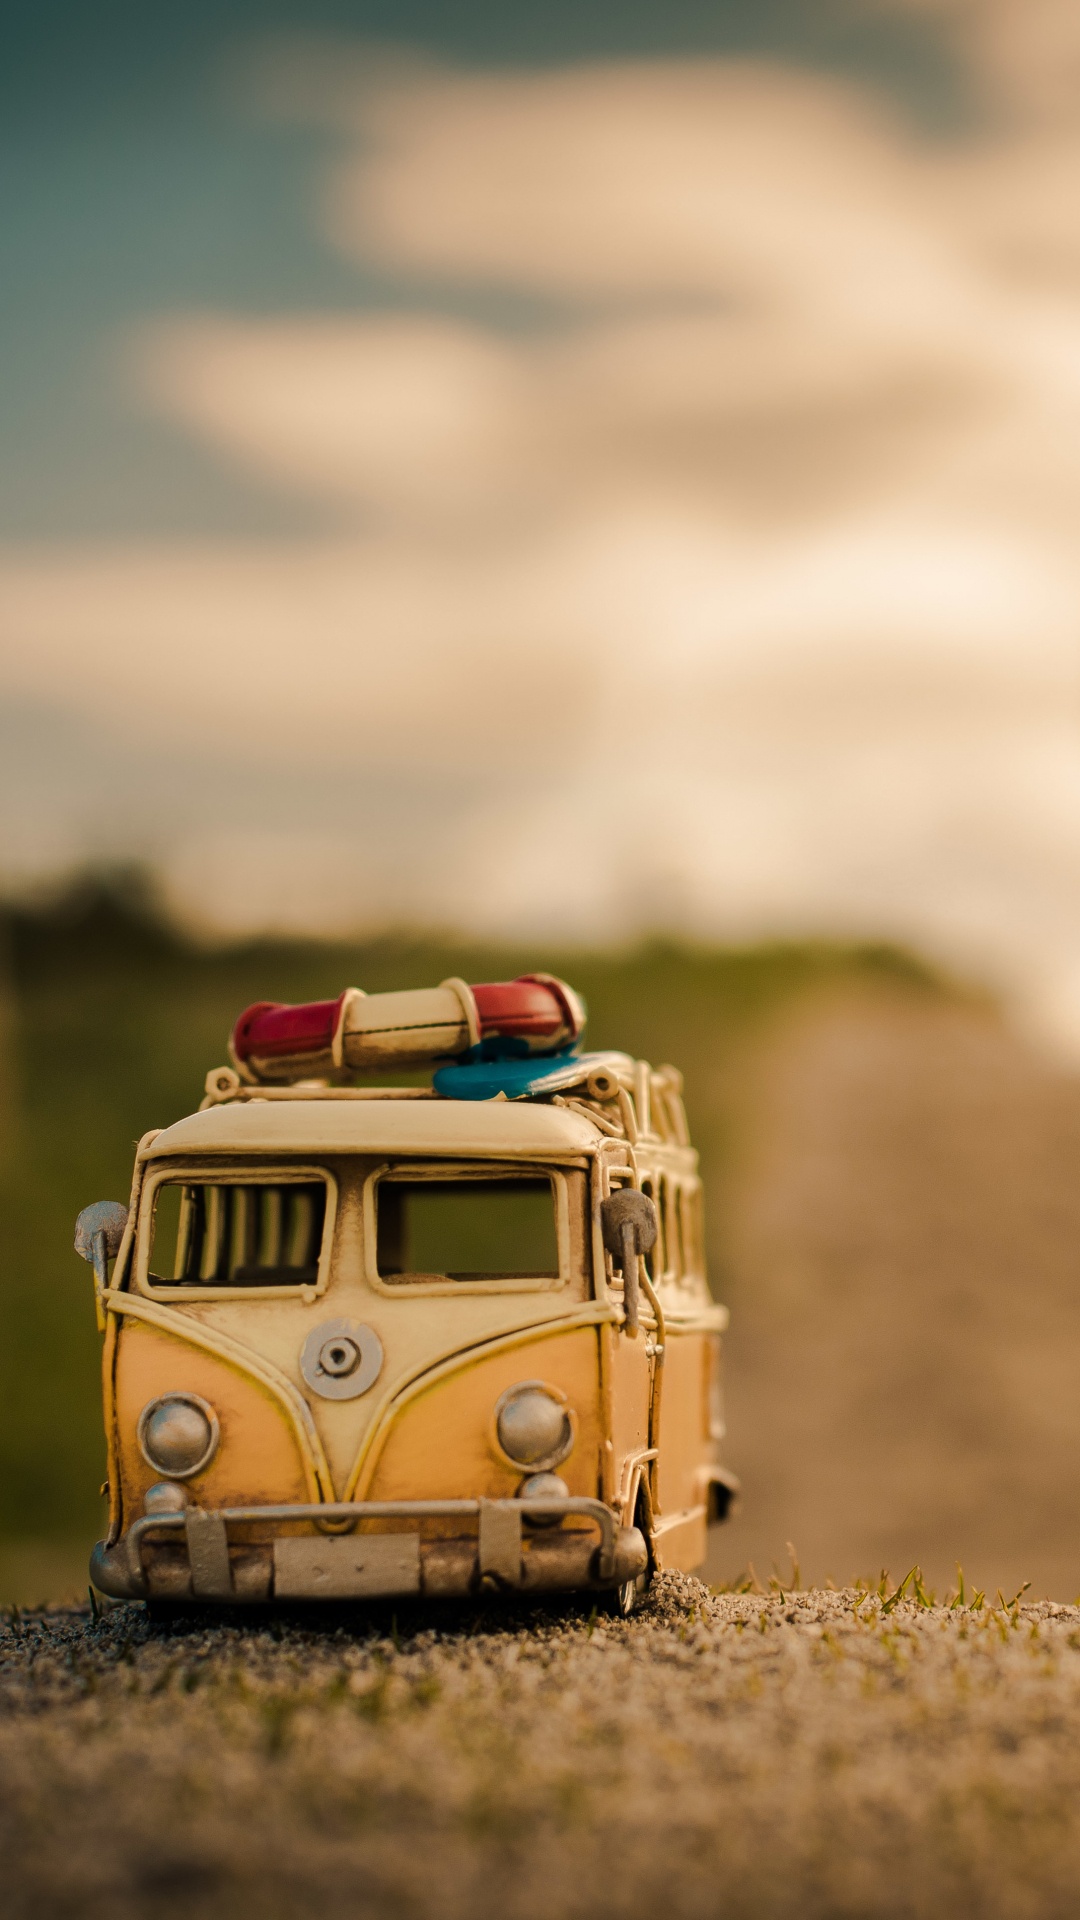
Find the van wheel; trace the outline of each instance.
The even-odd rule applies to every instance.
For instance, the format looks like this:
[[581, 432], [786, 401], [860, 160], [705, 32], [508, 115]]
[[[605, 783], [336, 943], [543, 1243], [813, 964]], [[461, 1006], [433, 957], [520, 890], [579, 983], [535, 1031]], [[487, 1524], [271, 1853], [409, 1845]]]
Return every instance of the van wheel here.
[[613, 1589], [607, 1590], [597, 1598], [597, 1610], [607, 1615], [625, 1618], [632, 1614], [651, 1583], [651, 1571], [639, 1575]]
[[648, 1565], [642, 1573], [613, 1589], [607, 1590], [598, 1601], [598, 1609], [608, 1615], [627, 1617], [634, 1612], [640, 1600], [651, 1586], [656, 1568], [651, 1543], [648, 1503], [640, 1491], [635, 1505], [634, 1522], [648, 1543]]

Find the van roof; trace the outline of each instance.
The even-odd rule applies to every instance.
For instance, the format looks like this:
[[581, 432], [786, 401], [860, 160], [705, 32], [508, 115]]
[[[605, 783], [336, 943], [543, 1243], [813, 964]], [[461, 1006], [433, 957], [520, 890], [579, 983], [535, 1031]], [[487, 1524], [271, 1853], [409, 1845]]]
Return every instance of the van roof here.
[[481, 1102], [433, 1098], [317, 1099], [260, 1099], [256, 1097], [201, 1110], [160, 1132], [147, 1150], [151, 1160], [174, 1155], [309, 1155], [347, 1153], [559, 1158], [594, 1152], [603, 1132], [582, 1115], [554, 1105], [496, 1100]]

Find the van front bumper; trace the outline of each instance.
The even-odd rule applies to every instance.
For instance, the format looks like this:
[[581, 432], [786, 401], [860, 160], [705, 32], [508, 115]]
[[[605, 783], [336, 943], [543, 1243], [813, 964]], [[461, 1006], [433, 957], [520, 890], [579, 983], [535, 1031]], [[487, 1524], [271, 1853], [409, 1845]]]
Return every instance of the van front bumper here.
[[90, 1579], [99, 1592], [118, 1599], [196, 1600], [225, 1604], [408, 1596], [461, 1596], [493, 1589], [528, 1592], [615, 1588], [646, 1572], [650, 1555], [642, 1532], [620, 1525], [616, 1514], [599, 1500], [571, 1497], [547, 1502], [485, 1499], [307, 1504], [187, 1510], [140, 1517], [112, 1547], [100, 1541], [91, 1554]]

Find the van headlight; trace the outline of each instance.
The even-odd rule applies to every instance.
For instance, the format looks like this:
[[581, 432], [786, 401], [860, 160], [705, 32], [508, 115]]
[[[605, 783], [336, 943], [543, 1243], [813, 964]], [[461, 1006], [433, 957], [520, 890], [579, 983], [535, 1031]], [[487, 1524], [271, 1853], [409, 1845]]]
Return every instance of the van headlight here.
[[137, 1438], [144, 1458], [154, 1471], [169, 1479], [180, 1480], [190, 1478], [208, 1465], [217, 1449], [220, 1433], [218, 1418], [211, 1405], [199, 1396], [188, 1393], [171, 1393], [152, 1400], [143, 1409], [138, 1421]]
[[574, 1419], [562, 1393], [540, 1381], [525, 1381], [507, 1389], [497, 1403], [495, 1411], [495, 1432], [501, 1452], [516, 1466], [538, 1472], [553, 1468], [566, 1458], [573, 1446], [575, 1435]]

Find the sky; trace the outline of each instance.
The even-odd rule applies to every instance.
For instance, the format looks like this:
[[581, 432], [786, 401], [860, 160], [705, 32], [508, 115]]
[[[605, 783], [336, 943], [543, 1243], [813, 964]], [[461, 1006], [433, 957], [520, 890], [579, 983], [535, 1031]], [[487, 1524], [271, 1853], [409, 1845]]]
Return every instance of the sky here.
[[620, 940], [660, 929], [707, 939], [821, 935], [900, 939], [999, 988], [1031, 1030], [1080, 1058], [1080, 435], [1080, 16], [1057, 0], [761, 0], [752, 5], [458, 7], [196, 0], [183, 10], [44, 4], [6, 10], [0, 67], [0, 408], [0, 880], [12, 889], [49, 883], [89, 860], [147, 860], [177, 914], [210, 935], [274, 928], [340, 933], [411, 924], [545, 940]]

